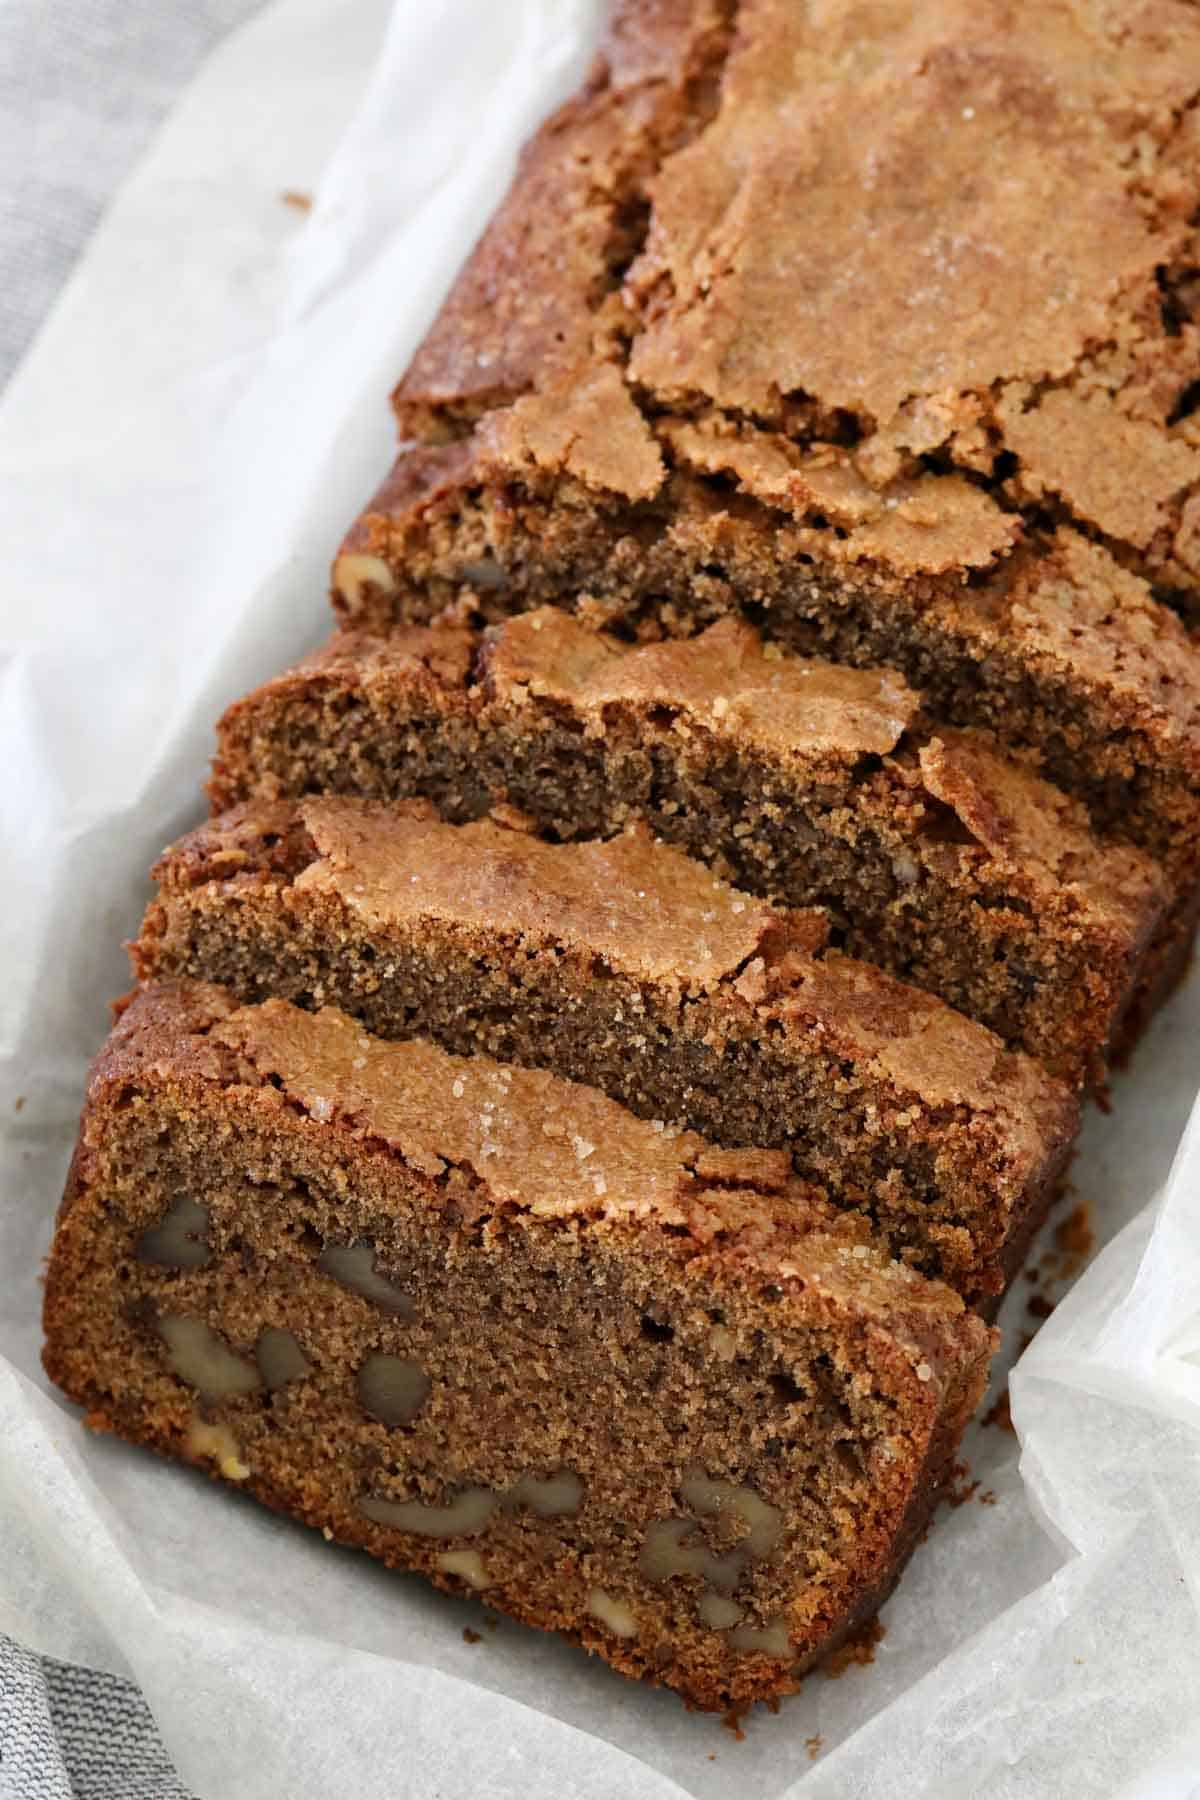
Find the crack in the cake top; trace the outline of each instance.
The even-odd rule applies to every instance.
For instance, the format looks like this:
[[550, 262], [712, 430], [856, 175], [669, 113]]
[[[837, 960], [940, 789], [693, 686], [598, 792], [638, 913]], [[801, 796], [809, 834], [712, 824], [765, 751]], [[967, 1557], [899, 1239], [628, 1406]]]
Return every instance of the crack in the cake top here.
[[[640, 42], [637, 8], [619, 8], [605, 53], [579, 99], [546, 123], [525, 154], [522, 174], [480, 244], [393, 397], [404, 435], [429, 443], [460, 435], [496, 408], [488, 402], [506, 392], [511, 400], [538, 389], [557, 371], [577, 368], [580, 360], [623, 367], [629, 349], [622, 333], [633, 323], [620, 298], [627, 271], [643, 250], [651, 213], [646, 181], [662, 163], [704, 130], [714, 114], [742, 0], [696, 0], [708, 18], [667, 20], [658, 58]], [[545, 261], [546, 286], [540, 291], [530, 269]]]

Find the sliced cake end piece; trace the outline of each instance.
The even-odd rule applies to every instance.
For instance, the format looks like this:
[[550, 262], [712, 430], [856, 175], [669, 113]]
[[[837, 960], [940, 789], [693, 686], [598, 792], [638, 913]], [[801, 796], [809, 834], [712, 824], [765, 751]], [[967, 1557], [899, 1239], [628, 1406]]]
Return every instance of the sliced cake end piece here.
[[217, 989], [186, 984], [149, 990], [133, 1000], [96, 1065], [47, 1275], [45, 1367], [96, 1426], [197, 1464], [333, 1537], [584, 1645], [627, 1674], [671, 1685], [695, 1705], [718, 1708], [791, 1691], [814, 1659], [883, 1602], [924, 1524], [985, 1381], [994, 1334], [949, 1290], [888, 1259], [863, 1221], [837, 1214], [796, 1182], [779, 1156], [714, 1150], [692, 1135], [658, 1133], [598, 1094], [543, 1073], [450, 1056], [426, 1043], [380, 1044], [336, 1011], [312, 1015], [278, 1002], [241, 1009]]
[[1157, 927], [1168, 953], [1188, 923], [1163, 920], [1168, 883], [1144, 853], [1096, 838], [1082, 806], [976, 733], [919, 730], [919, 698], [891, 669], [861, 670], [785, 654], [745, 623], [725, 619], [694, 639], [633, 646], [545, 607], [476, 638], [454, 627], [398, 633], [394, 641], [349, 634], [232, 707], [223, 720], [212, 788], [214, 803], [325, 791], [389, 800], [421, 794], [457, 822], [497, 805], [515, 807], [552, 838], [609, 834], [635, 818], [745, 887], [789, 906], [828, 906], [845, 949], [931, 991], [1072, 1078], [1099, 1078], [1106, 1048], [1141, 979], [1142, 962]]
[[382, 1038], [430, 1036], [452, 1050], [553, 1069], [602, 1089], [643, 1117], [692, 1127], [725, 1144], [788, 1148], [801, 1171], [875, 1218], [894, 1253], [950, 1281], [973, 1301], [995, 1299], [1053, 1194], [1078, 1123], [1078, 1102], [1067, 1085], [931, 995], [826, 948], [822, 914], [776, 910], [739, 892], [638, 825], [611, 839], [554, 845], [488, 821], [453, 827], [418, 802], [401, 811], [339, 796], [290, 803], [248, 803], [186, 837], [156, 865], [160, 887], [133, 952], [140, 980], [186, 977], [218, 981], [249, 1002], [276, 995], [307, 1007], [336, 1004]]
[[464, 819], [481, 816], [494, 802], [482, 760], [470, 678], [478, 647], [477, 633], [454, 627], [412, 627], [382, 639], [347, 631], [229, 707], [222, 717], [208, 791], [214, 813], [245, 799], [295, 797], [305, 793], [349, 793], [382, 799], [421, 796], [435, 801], [447, 818]]

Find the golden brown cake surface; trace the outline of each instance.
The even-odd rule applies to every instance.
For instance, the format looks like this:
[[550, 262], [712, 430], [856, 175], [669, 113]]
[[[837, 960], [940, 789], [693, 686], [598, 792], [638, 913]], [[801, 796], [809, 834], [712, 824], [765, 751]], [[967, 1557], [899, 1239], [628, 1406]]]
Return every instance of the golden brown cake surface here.
[[618, 705], [671, 708], [731, 738], [778, 754], [809, 758], [882, 754], [893, 750], [918, 711], [919, 698], [893, 670], [861, 670], [816, 659], [782, 655], [743, 620], [723, 619], [695, 638], [631, 646], [588, 628], [570, 613], [540, 607], [514, 618], [490, 640], [486, 656], [487, 686], [496, 699], [518, 701], [527, 693], [538, 699], [563, 702], [598, 730], [606, 710]]
[[[747, 490], [799, 517], [816, 510], [845, 529], [825, 552], [850, 562], [869, 556], [904, 574], [983, 565], [1004, 556], [1022, 530], [1021, 500], [1054, 494], [1072, 514], [1193, 587], [1198, 574], [1191, 490], [1200, 485], [1200, 439], [1179, 399], [1194, 377], [1198, 345], [1186, 268], [1197, 202], [1195, 96], [1200, 24], [1184, 0], [1119, 13], [1101, 0], [1018, 9], [1002, 0], [959, 0], [924, 6], [745, 0], [732, 9], [696, 0], [688, 6], [617, 7], [607, 64], [532, 145], [518, 183], [396, 393], [401, 423], [417, 434], [468, 406], [486, 420], [492, 454], [551, 467], [637, 500], [660, 491], [670, 462], [732, 473]], [[545, 257], [572, 193], [568, 159], [586, 146], [611, 183], [591, 182], [574, 259]], [[618, 258], [598, 226], [636, 196], [645, 210]], [[970, 476], [993, 478], [1003, 451], [1019, 464], [992, 492]], [[548, 295], [555, 294], [561, 329], [545, 329]], [[649, 12], [632, 50], [627, 15]], [[506, 260], [519, 235], [526, 265]]]
[[[785, 924], [765, 902], [753, 900], [686, 856], [654, 841], [645, 827], [633, 826], [614, 838], [556, 846], [485, 819], [455, 828], [432, 816], [396, 814], [339, 796], [302, 801], [296, 816], [312, 838], [318, 857], [295, 878], [298, 891], [334, 895], [365, 923], [393, 927], [454, 923], [465, 930], [587, 951], [635, 977], [702, 993], [739, 972], [761, 950], [767, 933]], [[827, 933], [820, 915], [795, 920], [795, 933], [820, 943]]]

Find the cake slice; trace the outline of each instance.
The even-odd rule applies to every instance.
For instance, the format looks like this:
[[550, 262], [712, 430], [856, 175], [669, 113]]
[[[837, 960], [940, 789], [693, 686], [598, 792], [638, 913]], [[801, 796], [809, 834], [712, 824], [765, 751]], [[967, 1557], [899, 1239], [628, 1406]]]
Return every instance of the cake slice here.
[[404, 448], [393, 473], [350, 532], [335, 568], [335, 598], [344, 620], [376, 630], [428, 619], [449, 607], [492, 618], [550, 601], [641, 633], [689, 634], [726, 612], [747, 612], [790, 648], [903, 671], [942, 724], [983, 728], [1039, 757], [1049, 778], [1084, 798], [1098, 823], [1185, 867], [1181, 888], [1195, 889], [1200, 828], [1200, 651], [1183, 622], [1200, 612], [1200, 307], [1200, 114], [1194, 109], [1200, 14], [1184, 0], [1137, 8], [967, 0], [915, 7], [760, 0], [622, 0], [586, 88], [546, 124], [394, 397]]
[[628, 1675], [668, 1684], [697, 1706], [719, 1708], [791, 1691], [814, 1658], [881, 1605], [924, 1524], [985, 1381], [993, 1333], [949, 1290], [888, 1259], [862, 1218], [835, 1214], [773, 1154], [715, 1150], [693, 1135], [660, 1133], [599, 1095], [549, 1075], [446, 1054], [427, 1043], [381, 1044], [332, 1009], [313, 1015], [279, 1002], [241, 1009], [216, 988], [185, 984], [149, 989], [132, 1001], [95, 1066], [45, 1287], [46, 1368], [93, 1425], [199, 1465], [334, 1538], [585, 1645]]
[[[921, 730], [918, 697], [893, 670], [859, 670], [784, 654], [743, 621], [722, 620], [694, 639], [635, 646], [590, 629], [563, 611], [544, 607], [479, 635], [454, 627], [402, 629], [386, 640], [351, 632], [230, 708], [221, 723], [211, 793], [217, 808], [245, 799], [339, 792], [388, 801], [419, 795], [459, 822], [499, 805], [515, 806], [548, 837], [608, 835], [635, 819], [750, 890], [792, 907], [829, 907], [843, 948], [931, 991], [1072, 1080], [1101, 1079], [1106, 1049], [1143, 978], [1148, 946], [1163, 917], [1168, 883], [1144, 853], [1096, 839], [1083, 807], [974, 733]], [[1161, 936], [1171, 946], [1180, 929], [1172, 919]]]
[[717, 880], [708, 870], [635, 826], [613, 839], [555, 846], [488, 821], [453, 827], [417, 803], [406, 813], [347, 798], [325, 797], [294, 803], [249, 803], [190, 834], [157, 863], [158, 889], [132, 953], [138, 979], [199, 978], [222, 984], [247, 1003], [277, 996], [309, 1008], [335, 1004], [379, 1038], [430, 1037], [452, 1051], [550, 1069], [601, 1089], [659, 1128], [686, 1125], [723, 1144], [789, 1149], [799, 1171], [874, 1218], [894, 1254], [953, 1283], [971, 1302], [995, 1302], [1051, 1200], [1079, 1120], [1075, 1095], [1030, 1058], [1010, 1053], [993, 1034], [878, 969], [827, 950], [821, 914], [776, 911]]

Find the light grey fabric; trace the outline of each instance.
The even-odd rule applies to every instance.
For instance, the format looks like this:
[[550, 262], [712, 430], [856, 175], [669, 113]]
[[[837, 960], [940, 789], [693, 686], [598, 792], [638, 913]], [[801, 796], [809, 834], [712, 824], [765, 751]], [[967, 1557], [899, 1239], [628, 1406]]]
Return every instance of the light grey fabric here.
[[200, 62], [231, 28], [258, 10], [262, 0], [0, 0], [0, 387], [8, 379], [115, 190]]
[[0, 1637], [0, 1800], [189, 1800], [162, 1747], [149, 1712], [134, 1687], [113, 1677], [37, 1658]]
[[[116, 189], [201, 61], [227, 32], [257, 11], [262, 0], [0, 0], [0, 387], [14, 371]], [[36, 1658], [0, 1636], [0, 1800], [187, 1800], [137, 1689], [115, 1678]]]

